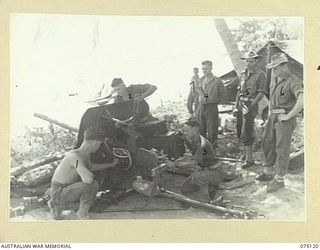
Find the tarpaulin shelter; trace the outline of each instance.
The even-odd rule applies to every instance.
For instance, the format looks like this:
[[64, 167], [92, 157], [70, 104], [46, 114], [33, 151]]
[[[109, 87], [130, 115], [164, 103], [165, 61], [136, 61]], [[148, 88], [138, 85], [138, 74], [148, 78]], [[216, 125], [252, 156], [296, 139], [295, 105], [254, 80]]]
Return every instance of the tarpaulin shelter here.
[[[271, 79], [271, 70], [266, 70], [265, 65], [269, 63], [272, 56], [278, 52], [282, 52], [286, 54], [290, 62], [289, 66], [289, 70], [300, 79], [303, 80], [303, 48], [299, 45], [299, 41], [287, 40], [289, 41], [281, 41], [277, 42], [271, 41], [269, 42], [257, 52], [261, 56], [257, 65], [262, 69], [266, 71], [268, 85], [270, 85]], [[237, 90], [239, 83], [239, 78], [237, 75], [235, 70], [233, 70], [221, 76], [220, 76], [226, 87], [228, 95], [228, 102], [234, 102], [236, 98]]]

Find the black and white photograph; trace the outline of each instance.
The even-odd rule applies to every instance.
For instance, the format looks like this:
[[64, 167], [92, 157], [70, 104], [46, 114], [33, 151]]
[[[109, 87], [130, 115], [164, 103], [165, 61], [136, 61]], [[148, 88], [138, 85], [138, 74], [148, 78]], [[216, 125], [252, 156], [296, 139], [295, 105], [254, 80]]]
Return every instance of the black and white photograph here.
[[249, 16], [143, 16], [10, 13], [10, 142], [9, 221], [95, 221], [141, 219], [200, 219], [215, 220], [306, 221], [306, 199], [304, 129], [304, 18], [299, 16]]

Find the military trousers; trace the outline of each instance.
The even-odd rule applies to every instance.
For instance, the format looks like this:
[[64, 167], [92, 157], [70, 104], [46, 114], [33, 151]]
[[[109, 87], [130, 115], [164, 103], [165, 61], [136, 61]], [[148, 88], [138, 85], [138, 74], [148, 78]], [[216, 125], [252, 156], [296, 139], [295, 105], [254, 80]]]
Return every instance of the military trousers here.
[[80, 202], [79, 205], [79, 209], [88, 211], [90, 207], [93, 203], [96, 198], [97, 193], [99, 188], [98, 182], [94, 180], [91, 184], [88, 184], [80, 181], [69, 185], [64, 185], [59, 183], [55, 181], [52, 181], [51, 186], [50, 193], [51, 199], [55, 205], [63, 207], [68, 207], [68, 203]]
[[214, 147], [218, 146], [217, 145], [218, 132], [219, 124], [219, 117], [218, 108], [217, 104], [209, 104], [201, 105], [200, 103], [197, 113], [197, 119], [200, 125], [200, 134], [209, 140]]
[[249, 146], [253, 145], [254, 141], [254, 129], [255, 119], [258, 113], [258, 105], [254, 105], [247, 114], [243, 115], [243, 111], [240, 107], [237, 117], [237, 135], [238, 137], [245, 146]]
[[265, 163], [264, 174], [273, 174], [277, 177], [283, 178], [286, 174], [289, 166], [290, 148], [293, 132], [296, 126], [296, 116], [287, 121], [278, 121], [278, 115], [272, 114], [269, 117], [265, 127], [263, 143], [263, 148], [265, 159]]

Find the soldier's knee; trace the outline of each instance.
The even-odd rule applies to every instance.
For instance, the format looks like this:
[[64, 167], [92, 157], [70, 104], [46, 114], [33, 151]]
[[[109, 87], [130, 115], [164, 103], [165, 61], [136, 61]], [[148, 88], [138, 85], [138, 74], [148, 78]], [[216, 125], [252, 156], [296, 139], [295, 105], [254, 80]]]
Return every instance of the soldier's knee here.
[[94, 191], [98, 191], [99, 187], [99, 185], [97, 181], [95, 180], [93, 180], [93, 182], [89, 184], [90, 183], [86, 183], [85, 187], [86, 189], [92, 191], [90, 190]]
[[99, 185], [97, 181], [95, 180], [94, 180], [91, 185], [92, 185], [92, 189], [94, 190], [98, 190], [99, 189]]

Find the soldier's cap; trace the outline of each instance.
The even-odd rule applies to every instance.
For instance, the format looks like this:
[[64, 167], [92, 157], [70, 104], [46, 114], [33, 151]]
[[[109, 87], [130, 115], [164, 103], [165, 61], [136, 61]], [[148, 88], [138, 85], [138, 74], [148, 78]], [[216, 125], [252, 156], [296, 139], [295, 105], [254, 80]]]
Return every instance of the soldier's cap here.
[[249, 59], [257, 58], [262, 57], [255, 52], [256, 51], [250, 50], [243, 54], [243, 56], [241, 58], [242, 60]]
[[206, 60], [202, 62], [202, 65], [205, 65], [212, 66], [212, 61]]
[[287, 55], [281, 52], [279, 52], [275, 54], [271, 57], [271, 62], [266, 65], [266, 68], [269, 69], [273, 68], [281, 64], [288, 63], [289, 63], [288, 57], [286, 56]]
[[124, 83], [122, 79], [123, 78], [114, 78], [112, 81], [111, 86], [113, 87], [118, 85]]

